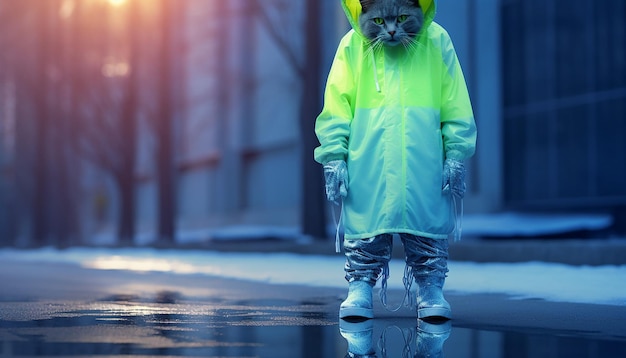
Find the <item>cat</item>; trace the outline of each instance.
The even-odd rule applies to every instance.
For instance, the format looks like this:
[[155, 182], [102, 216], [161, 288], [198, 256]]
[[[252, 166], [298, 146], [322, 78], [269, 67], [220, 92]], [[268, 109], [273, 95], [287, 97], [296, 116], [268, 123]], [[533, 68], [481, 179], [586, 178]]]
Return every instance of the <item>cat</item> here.
[[359, 21], [359, 25], [362, 33], [368, 40], [372, 47], [376, 48], [383, 44], [390, 46], [396, 46], [399, 44], [409, 48], [422, 27], [424, 22], [424, 15], [420, 6], [418, 0], [360, 0], [362, 11]]

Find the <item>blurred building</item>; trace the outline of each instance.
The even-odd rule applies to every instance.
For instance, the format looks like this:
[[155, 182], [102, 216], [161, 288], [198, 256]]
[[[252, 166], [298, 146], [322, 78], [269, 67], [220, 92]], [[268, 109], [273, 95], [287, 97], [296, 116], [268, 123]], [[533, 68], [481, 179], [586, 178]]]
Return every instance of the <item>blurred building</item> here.
[[469, 198], [466, 207], [469, 212], [487, 212], [509, 210], [536, 212], [613, 212], [618, 228], [623, 218], [626, 201], [626, 144], [623, 139], [626, 128], [626, 28], [626, 5], [623, 1], [611, 0], [596, 2], [574, 1], [467, 0], [440, 3], [438, 20], [451, 32], [467, 77], [479, 130], [477, 155], [472, 161]]
[[503, 77], [502, 84], [502, 114], [504, 150], [504, 200], [507, 205], [528, 208], [609, 208], [626, 204], [626, 95], [626, 3], [622, 1], [607, 0], [594, 2], [578, 1], [505, 1], [501, 6], [502, 41], [501, 60]]

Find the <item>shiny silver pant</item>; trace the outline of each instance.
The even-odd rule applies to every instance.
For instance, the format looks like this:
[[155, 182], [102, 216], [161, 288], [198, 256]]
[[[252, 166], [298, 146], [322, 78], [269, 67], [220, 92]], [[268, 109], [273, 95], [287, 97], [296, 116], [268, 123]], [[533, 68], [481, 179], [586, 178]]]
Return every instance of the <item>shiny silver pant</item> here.
[[[345, 269], [346, 274], [345, 278], [349, 282], [359, 280], [366, 281], [374, 285], [381, 276], [383, 277], [383, 287], [385, 287], [388, 274], [388, 263], [391, 257], [393, 241], [393, 234], [382, 234], [369, 239], [344, 240], [344, 250], [346, 258]], [[404, 247], [407, 270], [405, 270], [405, 280], [411, 278], [406, 276], [412, 274], [417, 281], [424, 277], [432, 277], [445, 278], [447, 273], [448, 239], [433, 239], [407, 234], [399, 234], [401, 240]]]

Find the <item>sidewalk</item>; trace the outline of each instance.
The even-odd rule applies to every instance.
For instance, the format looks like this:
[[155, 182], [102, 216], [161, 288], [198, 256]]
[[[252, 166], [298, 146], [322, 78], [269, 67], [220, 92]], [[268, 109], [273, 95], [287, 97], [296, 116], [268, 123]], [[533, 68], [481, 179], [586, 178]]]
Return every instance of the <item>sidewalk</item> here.
[[[0, 281], [12, 289], [0, 291], [0, 356], [118, 356], [122, 354], [135, 357], [160, 356], [176, 357], [191, 356], [332, 357], [345, 355], [346, 345], [338, 326], [337, 312], [346, 288], [318, 287], [258, 282], [195, 274], [184, 275], [162, 272], [137, 272], [122, 270], [95, 270], [68, 263], [35, 262], [8, 259], [0, 261]], [[446, 357], [466, 357], [468, 352], [480, 352], [487, 348], [493, 357], [508, 357], [518, 353], [521, 345], [501, 344], [507, 341], [518, 342], [530, 352], [545, 352], [546, 345], [556, 352], [571, 352], [572, 345], [581, 352], [595, 352], [591, 354], [558, 355], [584, 357], [623, 357], [626, 352], [626, 320], [614, 319], [626, 315], [626, 306], [553, 302], [537, 299], [515, 299], [499, 294], [466, 294], [450, 291], [446, 296], [453, 308], [452, 331], [445, 347]], [[375, 299], [375, 319], [371, 321], [378, 330], [372, 339], [375, 347], [381, 331], [390, 328], [416, 328], [415, 312], [406, 307], [396, 312], [388, 311]], [[385, 347], [402, 347], [402, 335], [395, 333], [388, 337], [397, 339]], [[401, 298], [403, 291], [390, 290], [390, 297]]]
[[[450, 242], [450, 259], [456, 261], [489, 262], [522, 262], [537, 261], [559, 263], [574, 265], [626, 265], [626, 239], [540, 239], [536, 238], [520, 239], [491, 239], [465, 238], [458, 242]], [[301, 243], [288, 240], [215, 241], [199, 244], [188, 245], [183, 248], [190, 249], [202, 249], [221, 252], [254, 252], [258, 253], [281, 252], [320, 255], [342, 255], [334, 252], [334, 243], [330, 239]], [[404, 254], [400, 242], [395, 240], [393, 258], [403, 258]]]
[[[609, 238], [608, 230], [612, 224], [612, 217], [604, 215], [590, 215], [564, 214], [536, 215], [512, 213], [499, 214], [468, 215], [464, 218], [463, 229], [463, 240], [450, 244], [450, 259], [456, 261], [487, 262], [522, 262], [537, 261], [559, 263], [574, 265], [626, 265], [626, 238]], [[204, 249], [227, 252], [284, 252], [321, 255], [335, 255], [334, 237], [327, 240], [317, 240], [302, 242], [286, 239], [246, 240], [217, 240], [187, 245], [189, 249]], [[403, 258], [404, 254], [399, 240], [394, 240], [393, 258]]]

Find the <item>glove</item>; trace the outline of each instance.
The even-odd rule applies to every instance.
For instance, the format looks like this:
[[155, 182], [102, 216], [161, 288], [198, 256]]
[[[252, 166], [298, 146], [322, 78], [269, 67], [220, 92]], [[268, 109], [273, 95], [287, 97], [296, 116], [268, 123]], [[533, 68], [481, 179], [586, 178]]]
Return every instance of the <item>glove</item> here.
[[444, 163], [443, 172], [443, 180], [442, 189], [443, 193], [453, 195], [453, 196], [461, 199], [464, 197], [466, 190], [465, 180], [466, 170], [463, 163], [457, 160], [451, 159], [446, 159]]
[[348, 174], [346, 162], [343, 160], [336, 160], [328, 162], [324, 166], [325, 188], [327, 199], [332, 202], [337, 203], [339, 202], [340, 198], [344, 198], [347, 196], [348, 186]]

